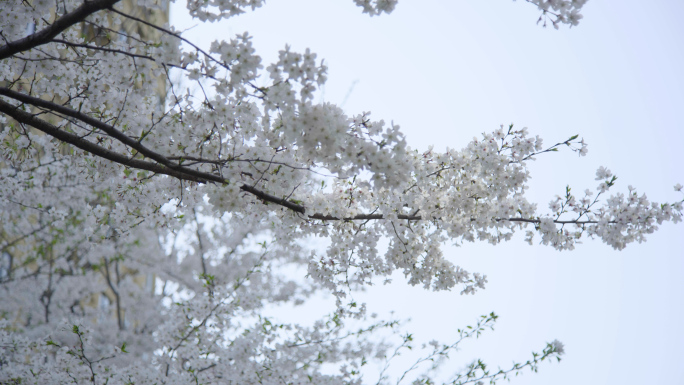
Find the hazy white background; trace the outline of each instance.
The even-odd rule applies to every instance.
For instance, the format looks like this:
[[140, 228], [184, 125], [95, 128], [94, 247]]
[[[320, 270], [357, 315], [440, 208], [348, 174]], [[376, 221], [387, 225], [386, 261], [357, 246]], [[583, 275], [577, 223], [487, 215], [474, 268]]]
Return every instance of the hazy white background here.
[[[309, 47], [329, 65], [329, 79], [319, 99], [343, 105], [350, 114], [371, 110], [372, 117], [400, 124], [412, 148], [461, 148], [475, 136], [512, 122], [542, 136], [547, 146], [579, 133], [589, 144], [589, 155], [581, 158], [569, 151], [542, 156], [533, 164], [530, 197], [542, 209], [569, 184], [578, 195], [586, 188], [596, 189], [595, 170], [603, 164], [619, 177], [615, 192], [626, 192], [630, 184], [657, 202], [681, 199], [672, 186], [684, 182], [683, 160], [684, 132], [684, 2], [668, 0], [588, 1], [579, 27], [556, 30], [535, 25], [539, 12], [530, 4], [508, 0], [402, 0], [393, 14], [369, 18], [349, 0], [270, 0], [263, 8], [223, 23], [195, 27], [183, 35], [205, 47], [215, 39], [249, 31], [266, 66], [287, 43], [297, 52]], [[368, 302], [369, 309], [383, 315], [394, 309], [396, 317], [413, 319], [409, 327], [418, 339], [448, 342], [456, 338], [456, 328], [471, 324], [479, 315], [494, 311], [501, 316], [496, 330], [462, 346], [443, 373], [447, 374], [480, 356], [495, 368], [527, 359], [531, 350], [540, 351], [546, 342], [557, 338], [567, 345], [563, 362], [542, 365], [538, 374], [527, 373], [512, 384], [684, 384], [684, 225], [666, 225], [642, 243], [618, 252], [598, 241], [587, 240], [574, 251], [561, 253], [540, 245], [528, 246], [521, 238], [498, 246], [470, 244], [446, 249], [450, 260], [470, 271], [488, 274], [489, 287], [473, 296], [461, 296], [456, 292], [434, 293], [406, 286], [399, 275], [390, 286], [378, 286], [357, 299]], [[172, 9], [172, 23], [186, 28], [193, 25], [178, 3]]]

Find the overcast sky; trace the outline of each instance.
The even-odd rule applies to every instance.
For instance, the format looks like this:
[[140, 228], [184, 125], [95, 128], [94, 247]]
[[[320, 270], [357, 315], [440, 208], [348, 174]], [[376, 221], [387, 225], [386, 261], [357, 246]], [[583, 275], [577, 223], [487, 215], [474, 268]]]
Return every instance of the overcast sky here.
[[[329, 65], [329, 80], [318, 99], [339, 104], [350, 114], [371, 110], [373, 118], [399, 123], [413, 148], [461, 148], [480, 133], [493, 131], [501, 124], [514, 123], [542, 136], [548, 146], [578, 133], [589, 145], [589, 155], [581, 158], [568, 151], [542, 156], [531, 166], [530, 199], [543, 208], [569, 184], [577, 192], [596, 188], [595, 170], [604, 165], [619, 177], [615, 192], [626, 192], [630, 184], [656, 202], [681, 199], [672, 186], [684, 182], [683, 160], [684, 130], [684, 2], [667, 0], [605, 2], [590, 0], [583, 10], [584, 18], [577, 28], [545, 29], [535, 24], [539, 14], [531, 4], [508, 0], [400, 1], [394, 14], [369, 18], [349, 0], [285, 0], [268, 2], [263, 8], [225, 23], [194, 27], [184, 35], [206, 47], [214, 37], [226, 39], [249, 30], [258, 52], [268, 64], [287, 43], [297, 52], [309, 47]], [[419, 339], [448, 342], [456, 338], [456, 328], [472, 323], [479, 315], [494, 311], [501, 316], [495, 331], [461, 348], [444, 372], [461, 367], [479, 356], [491, 365], [506, 368], [514, 360], [525, 361], [532, 350], [541, 351], [547, 341], [558, 339], [565, 344], [567, 352], [561, 364], [543, 364], [538, 374], [527, 373], [511, 384], [684, 384], [684, 225], [666, 224], [643, 244], [634, 244], [619, 252], [597, 241], [587, 240], [571, 252], [558, 252], [548, 247], [527, 245], [520, 238], [497, 246], [474, 244], [446, 248], [450, 260], [469, 271], [488, 274], [488, 289], [467, 297], [454, 292], [434, 293], [406, 286], [399, 275], [390, 286], [377, 286], [363, 297], [371, 310], [385, 315], [392, 309], [399, 318], [413, 318], [409, 327]], [[181, 9], [175, 4], [171, 16], [174, 25], [190, 26]]]

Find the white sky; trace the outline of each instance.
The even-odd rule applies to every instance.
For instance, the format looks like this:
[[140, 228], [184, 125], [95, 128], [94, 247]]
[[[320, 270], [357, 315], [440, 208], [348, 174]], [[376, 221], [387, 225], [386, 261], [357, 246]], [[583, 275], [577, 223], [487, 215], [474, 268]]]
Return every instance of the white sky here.
[[[606, 166], [619, 177], [616, 191], [625, 192], [630, 184], [657, 202], [681, 199], [672, 186], [684, 182], [682, 163], [684, 96], [684, 2], [667, 0], [604, 2], [592, 0], [584, 8], [584, 18], [577, 28], [544, 29], [534, 24], [539, 14], [531, 4], [509, 0], [401, 1], [393, 14], [369, 19], [349, 0], [288, 0], [268, 3], [263, 8], [223, 23], [196, 27], [184, 35], [206, 47], [215, 38], [227, 39], [248, 30], [267, 65], [288, 42], [296, 52], [310, 48], [329, 65], [329, 80], [321, 97], [327, 102], [342, 103], [349, 114], [372, 110], [372, 117], [401, 124], [412, 148], [461, 148], [475, 136], [512, 122], [542, 136], [548, 146], [577, 133], [589, 143], [589, 155], [580, 159], [569, 151], [541, 156], [532, 167], [530, 198], [542, 208], [569, 183], [576, 193], [595, 187], [594, 174], [599, 165]], [[565, 343], [567, 353], [560, 364], [543, 364], [538, 374], [527, 373], [512, 384], [684, 384], [684, 235], [684, 226], [667, 224], [641, 244], [634, 244], [619, 253], [598, 241], [587, 240], [574, 251], [561, 253], [544, 246], [529, 246], [520, 239], [497, 246], [471, 244], [445, 250], [452, 261], [470, 271], [488, 274], [489, 287], [473, 296], [460, 296], [457, 292], [437, 293], [407, 287], [398, 276], [393, 285], [376, 287], [363, 297], [371, 311], [413, 319], [409, 327], [419, 339], [454, 340], [457, 328], [473, 323], [478, 315], [494, 311], [501, 316], [496, 329], [453, 355], [447, 373], [481, 356], [494, 368], [527, 359], [531, 350], [540, 351], [548, 340], [558, 339]], [[191, 26], [176, 3], [171, 16], [175, 26]]]

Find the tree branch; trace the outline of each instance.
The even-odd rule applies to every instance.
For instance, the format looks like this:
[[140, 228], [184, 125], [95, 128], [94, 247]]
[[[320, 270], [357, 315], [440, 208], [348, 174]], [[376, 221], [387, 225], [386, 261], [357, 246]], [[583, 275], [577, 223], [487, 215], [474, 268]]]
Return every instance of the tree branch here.
[[[157, 62], [153, 57], [145, 55], [136, 54], [122, 50], [96, 46], [71, 42], [65, 40], [59, 39], [53, 39], [52, 42], [57, 43], [61, 43], [69, 46], [105, 52], [123, 55], [128, 56], [132, 58], [136, 58], [145, 59], [150, 61]], [[163, 63], [170, 67], [184, 69], [180, 66], [168, 63]]]
[[[79, 120], [101, 130], [123, 144], [137, 151], [146, 157], [156, 161], [157, 163], [131, 158], [114, 151], [108, 150], [75, 134], [69, 133], [27, 112], [21, 110], [19, 106], [14, 106], [0, 99], [0, 111], [20, 122], [31, 126], [57, 139], [75, 146], [96, 156], [104, 158], [128, 167], [144, 170], [198, 183], [215, 183], [228, 184], [232, 182], [218, 175], [185, 167], [174, 163], [166, 157], [150, 149], [108, 124], [65, 106], [0, 87], [0, 94], [10, 97], [22, 102], [51, 110]], [[279, 205], [301, 214], [306, 214], [306, 207], [286, 199], [272, 195], [244, 183], [239, 189], [253, 195], [263, 201]], [[375, 220], [386, 219], [383, 214], [360, 214], [353, 217], [341, 218], [318, 213], [314, 213], [307, 218], [328, 221]], [[496, 222], [503, 221], [519, 222], [539, 224], [541, 219], [511, 218], [494, 218]], [[553, 220], [557, 224], [595, 224], [599, 221]], [[422, 220], [422, 216], [401, 214], [396, 217], [401, 220], [417, 221]]]
[[56, 20], [49, 26], [35, 33], [21, 39], [10, 42], [0, 48], [0, 60], [8, 58], [17, 53], [25, 51], [50, 42], [60, 33], [73, 25], [82, 21], [88, 16], [103, 9], [111, 9], [113, 5], [121, 0], [94, 0], [92, 1], [84, 1], [84, 3], [73, 11], [64, 15]]
[[[163, 156], [145, 147], [141, 144], [112, 127], [86, 115], [55, 103], [32, 97], [0, 87], [0, 94], [15, 97], [19, 100], [71, 116], [97, 128], [101, 128], [106, 133], [135, 149], [144, 155], [160, 163], [156, 163], [130, 158], [119, 153], [104, 148], [79, 136], [65, 131], [21, 109], [4, 101], [0, 100], [0, 111], [21, 123], [27, 124], [61, 141], [70, 144], [96, 156], [107, 159], [125, 166], [171, 176], [181, 180], [186, 180], [198, 183], [216, 183], [227, 184], [231, 182], [220, 176], [176, 165]], [[239, 188], [262, 200], [280, 205], [299, 213], [305, 214], [305, 207], [267, 193], [248, 185], [244, 185]]]
[[[77, 135], [62, 130], [44, 120], [38, 118], [31, 114], [21, 110], [20, 107], [12, 105], [4, 101], [0, 100], [0, 112], [4, 113], [17, 121], [31, 126], [63, 142], [70, 144], [96, 156], [133, 168], [151, 171], [155, 173], [169, 175], [179, 179], [192, 181], [200, 183], [206, 183], [210, 181], [206, 178], [190, 175], [184, 172], [166, 167], [156, 163], [129, 158], [121, 154], [104, 148]], [[212, 181], [226, 183], [222, 178], [208, 174], [212, 176]], [[197, 172], [201, 174], [206, 173]]]
[[103, 122], [88, 115], [65, 106], [49, 101], [34, 97], [2, 87], [0, 87], [0, 95], [4, 95], [24, 103], [43, 108], [77, 119], [87, 124], [103, 131], [108, 135], [145, 156], [171, 168], [177, 168], [173, 162], [161, 155], [147, 148], [138, 141], [126, 135], [114, 127]]

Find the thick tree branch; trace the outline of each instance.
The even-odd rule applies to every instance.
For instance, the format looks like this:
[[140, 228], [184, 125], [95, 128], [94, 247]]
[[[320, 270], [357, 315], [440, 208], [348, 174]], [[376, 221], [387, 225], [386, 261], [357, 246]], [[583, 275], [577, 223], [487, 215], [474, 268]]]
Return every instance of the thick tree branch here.
[[34, 97], [2, 87], [0, 87], [0, 95], [4, 95], [21, 102], [53, 111], [79, 120], [87, 124], [103, 131], [108, 135], [143, 155], [160, 163], [169, 168], [178, 168], [180, 167], [165, 157], [147, 148], [138, 141], [128, 136], [114, 127], [103, 122], [88, 115], [65, 106], [49, 101]]
[[300, 205], [279, 197], [266, 193], [248, 185], [241, 186], [241, 190], [248, 192], [263, 200], [264, 201], [274, 203], [280, 205], [298, 213], [305, 214], [306, 209], [305, 206]]
[[[104, 148], [77, 135], [65, 131], [31, 114], [21, 110], [20, 107], [12, 105], [4, 101], [0, 100], [0, 111], [16, 120], [18, 122], [29, 125], [61, 141], [72, 145], [94, 155], [110, 160], [128, 167], [151, 171], [155, 173], [168, 175], [179, 179], [202, 183], [210, 182], [205, 178], [191, 175], [175, 169], [171, 169], [162, 165], [156, 163], [130, 158], [119, 153]], [[212, 175], [213, 179], [218, 179], [213, 181], [225, 183], [224, 179]]]
[[71, 26], [84, 20], [87, 16], [104, 9], [108, 9], [121, 0], [95, 0], [91, 1], [84, 1], [84, 3], [73, 11], [64, 15], [56, 20], [49, 26], [39, 31], [24, 38], [11, 42], [9, 42], [5, 45], [0, 47], [0, 60], [8, 58], [17, 53], [29, 50], [38, 46], [51, 42], [53, 38]]
[[[0, 100], [0, 111], [19, 122], [33, 127], [63, 142], [70, 144], [96, 156], [104, 158], [128, 167], [151, 171], [155, 173], [167, 175], [180, 179], [200, 183], [216, 183], [227, 184], [231, 182], [220, 176], [176, 165], [161, 155], [144, 147], [138, 142], [127, 136], [114, 128], [88, 116], [57, 104], [28, 96], [5, 89], [1, 89], [0, 93], [12, 97], [18, 96], [16, 100], [23, 101], [53, 110], [83, 121], [95, 127], [101, 128], [107, 133], [124, 143], [139, 151], [141, 154], [159, 162], [157, 163], [130, 158], [119, 153], [104, 148], [79, 136], [65, 131], [21, 109], [4, 101]], [[253, 195], [262, 200], [280, 205], [299, 213], [305, 214], [305, 207], [267, 193], [247, 185], [243, 185], [240, 189]]]

